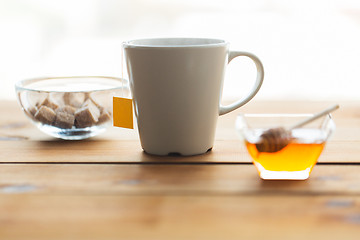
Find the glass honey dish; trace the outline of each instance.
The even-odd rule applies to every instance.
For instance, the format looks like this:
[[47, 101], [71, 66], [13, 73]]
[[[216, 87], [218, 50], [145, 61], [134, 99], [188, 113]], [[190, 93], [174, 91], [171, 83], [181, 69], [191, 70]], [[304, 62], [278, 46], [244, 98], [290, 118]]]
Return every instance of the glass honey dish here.
[[[335, 124], [330, 114], [328, 114], [299, 128], [289, 129], [294, 124], [312, 116], [314, 114], [240, 114], [236, 120], [236, 128], [244, 142], [248, 152], [253, 159], [253, 163], [262, 179], [267, 180], [304, 180], [309, 178], [311, 172], [323, 150], [327, 141], [335, 129]], [[286, 132], [286, 137], [282, 136], [277, 129], [281, 129]]]

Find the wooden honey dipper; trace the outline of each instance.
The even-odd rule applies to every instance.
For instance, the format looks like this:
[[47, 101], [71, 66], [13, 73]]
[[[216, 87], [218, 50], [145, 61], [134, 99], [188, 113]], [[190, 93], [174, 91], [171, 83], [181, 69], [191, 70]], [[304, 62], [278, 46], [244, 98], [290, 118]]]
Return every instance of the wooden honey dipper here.
[[316, 114], [311, 117], [304, 120], [294, 125], [287, 129], [283, 128], [284, 127], [271, 128], [262, 133], [260, 137], [261, 138], [260, 142], [256, 144], [256, 147], [259, 152], [263, 152], [272, 153], [280, 151], [290, 143], [292, 139], [291, 134], [291, 130], [301, 127], [323, 116], [328, 114], [333, 111], [339, 108], [339, 105], [334, 105]]

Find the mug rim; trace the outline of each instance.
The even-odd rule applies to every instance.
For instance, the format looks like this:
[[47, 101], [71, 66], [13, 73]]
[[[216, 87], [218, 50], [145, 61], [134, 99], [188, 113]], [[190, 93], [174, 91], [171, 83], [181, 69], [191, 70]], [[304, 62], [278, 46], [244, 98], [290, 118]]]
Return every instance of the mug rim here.
[[[200, 48], [225, 46], [229, 43], [226, 41], [221, 39], [209, 38], [143, 38], [141, 39], [135, 39], [123, 42], [123, 47], [126, 48], [193, 48], [202, 47]], [[168, 44], [164, 44], [163, 42], [168, 42]]]

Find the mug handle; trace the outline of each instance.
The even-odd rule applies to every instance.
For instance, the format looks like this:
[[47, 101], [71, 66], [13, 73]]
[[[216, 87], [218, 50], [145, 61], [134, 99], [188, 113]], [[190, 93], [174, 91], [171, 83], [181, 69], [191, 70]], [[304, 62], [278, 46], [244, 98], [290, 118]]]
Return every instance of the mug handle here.
[[228, 63], [229, 63], [235, 58], [239, 56], [245, 56], [250, 58], [256, 65], [257, 71], [257, 75], [255, 83], [253, 87], [246, 97], [244, 97], [241, 99], [233, 103], [226, 106], [222, 106], [220, 103], [219, 111], [219, 115], [223, 115], [232, 111], [242, 106], [248, 102], [256, 95], [260, 88], [263, 82], [264, 75], [264, 71], [263, 66], [259, 58], [257, 57], [253, 54], [248, 52], [236, 51], [230, 51], [228, 59]]

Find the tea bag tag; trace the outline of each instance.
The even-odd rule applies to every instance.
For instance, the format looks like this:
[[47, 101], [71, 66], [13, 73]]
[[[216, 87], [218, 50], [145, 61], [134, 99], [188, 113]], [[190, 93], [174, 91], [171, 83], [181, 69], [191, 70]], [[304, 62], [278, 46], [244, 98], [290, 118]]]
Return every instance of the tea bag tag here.
[[113, 97], [113, 124], [115, 127], [119, 127], [133, 129], [133, 118], [132, 103], [132, 99], [117, 97]]

